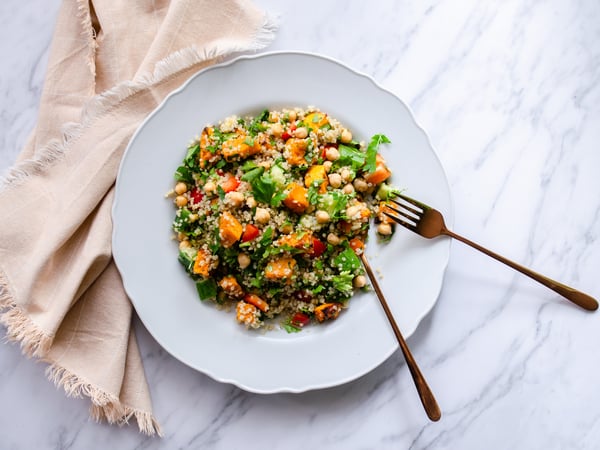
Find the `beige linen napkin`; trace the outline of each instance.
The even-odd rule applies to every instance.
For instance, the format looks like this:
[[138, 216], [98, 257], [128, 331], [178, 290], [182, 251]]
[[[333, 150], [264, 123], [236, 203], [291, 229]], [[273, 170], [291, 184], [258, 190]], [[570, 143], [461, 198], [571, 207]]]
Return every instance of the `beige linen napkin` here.
[[134, 416], [142, 432], [149, 434], [160, 433], [152, 408], [141, 359], [131, 325], [132, 309], [111, 256], [111, 208], [114, 182], [123, 151], [136, 128], [170, 91], [179, 86], [196, 71], [231, 53], [260, 49], [269, 43], [275, 30], [272, 21], [249, 2], [239, 0], [64, 0], [58, 17], [36, 126], [18, 162], [0, 184], [0, 305], [4, 309], [0, 319], [7, 329], [7, 338], [21, 343], [24, 353], [49, 363], [47, 375], [70, 395], [90, 397], [92, 417], [121, 425]]

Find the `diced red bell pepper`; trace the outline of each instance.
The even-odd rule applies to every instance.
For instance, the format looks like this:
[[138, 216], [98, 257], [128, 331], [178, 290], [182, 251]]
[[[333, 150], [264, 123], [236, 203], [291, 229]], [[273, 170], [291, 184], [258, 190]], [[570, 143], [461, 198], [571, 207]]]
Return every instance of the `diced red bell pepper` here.
[[233, 175], [230, 173], [225, 173], [219, 182], [219, 184], [225, 193], [227, 193], [236, 190], [239, 185], [240, 185], [240, 181]]
[[307, 314], [300, 312], [296, 312], [292, 317], [290, 320], [290, 324], [297, 327], [301, 328], [309, 324], [310, 322], [310, 318]]
[[327, 247], [326, 248], [326, 244], [325, 244], [318, 239], [313, 237], [313, 246], [312, 250], [309, 254], [313, 257], [318, 257], [322, 255], [325, 251]]
[[254, 239], [259, 235], [260, 231], [257, 227], [251, 224], [246, 224], [241, 238], [242, 242], [246, 242], [250, 241]]
[[197, 204], [203, 199], [204, 195], [197, 187], [193, 187], [190, 191], [189, 195], [191, 200], [192, 205], [193, 204]]
[[291, 138], [291, 134], [288, 132], [286, 131], [282, 133], [282, 138], [285, 142], [286, 141]]

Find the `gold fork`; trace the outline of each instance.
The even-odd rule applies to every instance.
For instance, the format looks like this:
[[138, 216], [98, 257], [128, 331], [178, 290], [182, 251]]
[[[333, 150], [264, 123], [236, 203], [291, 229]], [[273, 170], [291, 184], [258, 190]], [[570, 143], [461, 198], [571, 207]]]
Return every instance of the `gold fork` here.
[[[532, 270], [514, 262], [483, 247], [457, 234], [446, 227], [442, 213], [423, 203], [401, 194], [396, 194], [390, 199], [397, 207], [386, 205], [384, 214], [399, 224], [426, 238], [432, 238], [442, 235], [449, 236], [462, 242], [507, 265], [546, 286], [577, 305], [589, 311], [595, 311], [598, 307], [598, 302], [589, 295], [551, 279]], [[388, 213], [391, 209], [395, 214]]]
[[441, 416], [441, 411], [433, 394], [419, 368], [391, 312], [374, 274], [366, 257], [363, 251], [360, 255], [363, 265], [380, 302], [397, 339], [414, 382], [423, 406], [428, 417], [433, 421], [438, 421]]

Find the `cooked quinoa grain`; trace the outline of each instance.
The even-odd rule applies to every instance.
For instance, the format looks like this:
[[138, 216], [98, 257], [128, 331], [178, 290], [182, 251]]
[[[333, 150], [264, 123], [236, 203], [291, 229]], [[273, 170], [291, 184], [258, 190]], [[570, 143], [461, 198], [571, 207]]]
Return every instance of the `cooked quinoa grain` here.
[[390, 195], [395, 191], [387, 182], [391, 173], [378, 150], [380, 144], [390, 142], [384, 135], [374, 135], [368, 145], [354, 141], [352, 133], [334, 118], [314, 107], [264, 111], [256, 117], [229, 116], [216, 125], [206, 125], [199, 137], [190, 144], [182, 165], [176, 171], [174, 188], [176, 212], [173, 224], [179, 243], [179, 260], [194, 281], [201, 299], [214, 301], [224, 310], [235, 308], [237, 321], [250, 328], [268, 328], [267, 319], [283, 317], [282, 326], [289, 331], [298, 331], [310, 323], [336, 319], [356, 289], [364, 287], [366, 282], [358, 254], [363, 250], [371, 217], [379, 223], [378, 229], [388, 239], [394, 229], [382, 212]]

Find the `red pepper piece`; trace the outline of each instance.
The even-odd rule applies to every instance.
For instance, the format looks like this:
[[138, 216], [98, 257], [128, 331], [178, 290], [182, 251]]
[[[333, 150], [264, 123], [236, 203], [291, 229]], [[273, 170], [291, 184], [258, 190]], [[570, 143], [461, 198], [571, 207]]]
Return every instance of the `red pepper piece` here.
[[297, 327], [301, 328], [309, 324], [310, 322], [310, 318], [307, 314], [300, 312], [296, 312], [292, 317], [290, 320], [290, 324]]
[[242, 242], [246, 242], [250, 241], [254, 239], [259, 235], [260, 231], [257, 227], [251, 224], [246, 224], [241, 238]]

